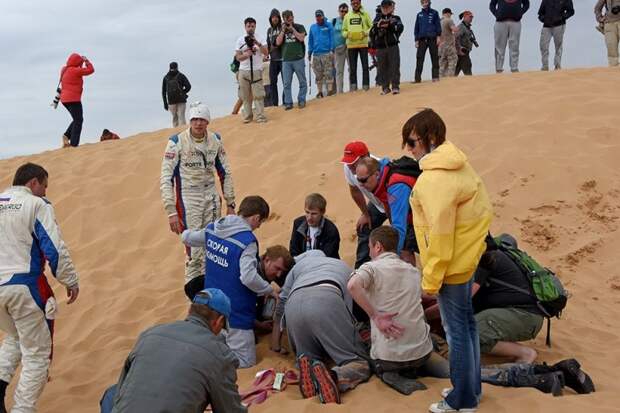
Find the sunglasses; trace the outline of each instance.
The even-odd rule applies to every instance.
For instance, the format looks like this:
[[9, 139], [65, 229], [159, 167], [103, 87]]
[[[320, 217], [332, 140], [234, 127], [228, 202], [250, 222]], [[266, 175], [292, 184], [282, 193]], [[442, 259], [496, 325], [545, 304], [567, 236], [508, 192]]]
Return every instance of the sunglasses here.
[[416, 146], [416, 142], [418, 142], [421, 140], [418, 138], [407, 138], [406, 143], [406, 144], [412, 148], [415, 148]]
[[357, 179], [358, 182], [362, 184], [363, 184], [367, 183], [370, 178], [373, 175], [369, 175], [369, 176], [362, 178], [358, 176]]

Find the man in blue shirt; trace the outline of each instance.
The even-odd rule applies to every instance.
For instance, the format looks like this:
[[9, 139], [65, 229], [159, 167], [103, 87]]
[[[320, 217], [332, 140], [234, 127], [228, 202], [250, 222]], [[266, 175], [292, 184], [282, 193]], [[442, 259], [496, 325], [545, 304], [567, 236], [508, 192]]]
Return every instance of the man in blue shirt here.
[[439, 81], [439, 61], [438, 48], [440, 41], [441, 30], [440, 17], [438, 12], [430, 7], [431, 3], [430, 0], [421, 0], [422, 9], [417, 15], [414, 29], [415, 43], [417, 50], [417, 59], [415, 75], [415, 82], [420, 84], [426, 52], [428, 48], [431, 57], [432, 65], [432, 78], [433, 82]]
[[[310, 26], [308, 49], [308, 59], [311, 63], [315, 75], [318, 92], [317, 98], [321, 98], [332, 92], [333, 84], [334, 52], [334, 32], [333, 25], [325, 18], [323, 10], [318, 9], [315, 13], [316, 23]], [[325, 95], [323, 88], [327, 89]]]

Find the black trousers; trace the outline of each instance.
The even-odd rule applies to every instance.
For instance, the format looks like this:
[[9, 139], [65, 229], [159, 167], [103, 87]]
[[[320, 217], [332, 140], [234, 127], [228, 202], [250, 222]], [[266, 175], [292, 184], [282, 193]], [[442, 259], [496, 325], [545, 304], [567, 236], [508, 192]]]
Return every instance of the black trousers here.
[[357, 87], [357, 56], [359, 55], [362, 67], [362, 85], [369, 88], [370, 82], [369, 75], [368, 52], [368, 48], [354, 48], [348, 49], [348, 53], [350, 74], [350, 85]]
[[278, 77], [282, 71], [282, 61], [271, 61], [270, 64], [269, 71], [271, 90], [271, 101], [273, 106], [278, 106], [279, 102], [278, 91], [278, 87], [277, 85], [278, 81]]
[[459, 55], [455, 72], [455, 76], [459, 75], [461, 71], [465, 74], [463, 75], [471, 76], [472, 74], [472, 62], [469, 53], [464, 54], [466, 55]]
[[377, 50], [378, 70], [378, 77], [380, 84], [384, 90], [390, 88], [400, 88], [400, 53], [399, 46], [396, 45]]
[[72, 102], [68, 103], [62, 103], [69, 112], [72, 118], [72, 120], [64, 134], [66, 136], [70, 139], [70, 145], [76, 147], [79, 145], [83, 122], [83, 108], [81, 102]]
[[417, 51], [417, 59], [415, 77], [415, 82], [421, 82], [421, 77], [423, 69], [426, 52], [428, 49], [431, 57], [432, 67], [432, 79], [439, 79], [439, 61], [437, 41], [437, 37], [433, 37], [431, 38], [423, 38], [419, 39], [418, 43], [419, 43]]

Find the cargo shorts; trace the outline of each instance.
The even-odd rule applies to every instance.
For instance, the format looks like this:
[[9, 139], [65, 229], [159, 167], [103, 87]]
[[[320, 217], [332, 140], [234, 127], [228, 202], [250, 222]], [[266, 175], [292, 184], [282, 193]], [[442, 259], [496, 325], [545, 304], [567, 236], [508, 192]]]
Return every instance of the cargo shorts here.
[[480, 347], [480, 353], [488, 353], [494, 348], [498, 341], [513, 342], [527, 341], [535, 338], [541, 329], [543, 324], [544, 319], [542, 315], [537, 314], [518, 308], [495, 308], [485, 310], [475, 314], [479, 333]]

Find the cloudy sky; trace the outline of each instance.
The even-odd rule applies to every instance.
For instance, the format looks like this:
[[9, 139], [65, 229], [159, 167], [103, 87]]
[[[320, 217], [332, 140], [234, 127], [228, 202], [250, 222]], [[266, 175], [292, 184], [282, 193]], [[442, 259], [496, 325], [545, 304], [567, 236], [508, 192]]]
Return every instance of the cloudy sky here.
[[[236, 98], [236, 86], [229, 68], [236, 39], [244, 33], [243, 18], [253, 15], [258, 21], [257, 32], [264, 37], [267, 29], [269, 12], [273, 8], [294, 10], [297, 23], [308, 26], [314, 21], [314, 9], [321, 7], [329, 18], [334, 17], [340, 0], [289, 1], [264, 0], [217, 2], [213, 0], [150, 0], [146, 1], [114, 0], [62, 0], [53, 2], [24, 0], [0, 2], [0, 71], [4, 79], [0, 92], [0, 158], [33, 153], [58, 147], [63, 133], [70, 121], [69, 113], [60, 105], [56, 111], [50, 107], [61, 68], [71, 52], [77, 52], [90, 58], [96, 69], [93, 75], [86, 78], [83, 99], [85, 118], [82, 142], [96, 142], [103, 128], [111, 129], [122, 136], [169, 127], [170, 117], [162, 108], [161, 83], [170, 61], [176, 60], [193, 85], [189, 99], [207, 102], [215, 116], [228, 114]], [[577, 15], [569, 21], [566, 33], [563, 64], [564, 68], [606, 66], [606, 53], [602, 35], [594, 30], [593, 0], [574, 0]], [[475, 14], [474, 28], [481, 47], [473, 52], [474, 74], [490, 73], [493, 69], [493, 19], [488, 9], [488, 0], [435, 0], [433, 7], [440, 10], [445, 6], [459, 12], [468, 7]], [[521, 71], [540, 69], [539, 37], [541, 28], [536, 13], [541, 0], [532, 0], [532, 8], [524, 17], [521, 44]], [[404, 21], [405, 31], [401, 40], [401, 73], [405, 81], [411, 80], [414, 68], [413, 21], [420, 4], [415, 0], [399, 0], [396, 11]], [[369, 3], [365, 3], [372, 10], [379, 0]]]

